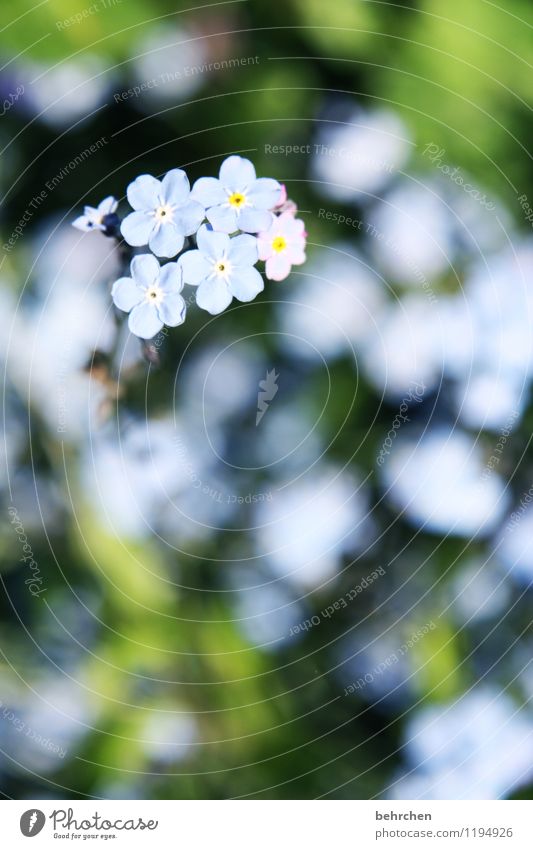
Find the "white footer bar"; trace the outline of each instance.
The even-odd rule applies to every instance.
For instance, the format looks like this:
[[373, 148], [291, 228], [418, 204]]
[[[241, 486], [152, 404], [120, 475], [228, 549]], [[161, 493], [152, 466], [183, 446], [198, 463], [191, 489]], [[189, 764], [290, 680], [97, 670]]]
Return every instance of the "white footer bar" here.
[[299, 849], [327, 849], [366, 849], [370, 847], [405, 847], [425, 849], [441, 847], [498, 847], [502, 849], [533, 849], [533, 801], [403, 802], [340, 801], [140, 801], [117, 801], [9, 800], [0, 804], [1, 844], [7, 848], [86, 845], [125, 847], [185, 847], [189, 849]]

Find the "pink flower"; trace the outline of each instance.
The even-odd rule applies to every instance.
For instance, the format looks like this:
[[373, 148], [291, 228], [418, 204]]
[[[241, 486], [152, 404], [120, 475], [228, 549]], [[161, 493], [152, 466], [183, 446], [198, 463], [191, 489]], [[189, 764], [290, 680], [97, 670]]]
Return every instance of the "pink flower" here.
[[305, 261], [306, 234], [303, 221], [295, 218], [293, 212], [287, 211], [276, 217], [268, 230], [258, 234], [257, 241], [259, 259], [266, 261], [266, 275], [268, 279], [279, 281], [283, 280], [289, 275], [292, 265], [302, 265]]

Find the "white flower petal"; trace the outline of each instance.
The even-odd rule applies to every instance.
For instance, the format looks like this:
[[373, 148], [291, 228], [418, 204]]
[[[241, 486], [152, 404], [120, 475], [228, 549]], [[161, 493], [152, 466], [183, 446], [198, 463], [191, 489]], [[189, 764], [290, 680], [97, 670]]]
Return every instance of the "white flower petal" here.
[[129, 214], [122, 222], [120, 228], [123, 236], [127, 243], [133, 246], [143, 246], [147, 244], [154, 227], [154, 219], [148, 216], [143, 212], [137, 211]]
[[184, 241], [184, 237], [173, 223], [165, 223], [156, 228], [153, 232], [149, 240], [149, 247], [157, 256], [170, 258], [176, 256], [183, 247]]
[[229, 207], [212, 207], [206, 211], [206, 218], [212, 226], [214, 230], [225, 233], [231, 233], [239, 229], [239, 227], [235, 210]]
[[266, 230], [271, 226], [273, 220], [273, 216], [271, 212], [250, 208], [243, 208], [238, 217], [238, 227], [245, 232], [256, 233]]
[[182, 296], [176, 293], [166, 295], [161, 304], [156, 308], [160, 319], [168, 326], [174, 327], [184, 323], [186, 312], [186, 305]]
[[143, 292], [131, 277], [124, 277], [116, 281], [113, 285], [111, 293], [114, 303], [119, 309], [128, 312], [143, 300], [144, 294]]
[[227, 199], [227, 195], [222, 185], [218, 179], [211, 177], [204, 177], [199, 179], [194, 183], [191, 194], [191, 198], [201, 203], [206, 208], [224, 203]]
[[83, 215], [78, 217], [72, 222], [72, 226], [82, 231], [87, 232], [93, 230], [102, 229], [99, 225], [95, 225], [95, 223], [85, 215]]
[[264, 289], [264, 285], [262, 277], [258, 270], [253, 267], [247, 268], [237, 268], [232, 271], [229, 282], [229, 287], [233, 295], [239, 300], [245, 302], [251, 301]]
[[180, 266], [175, 262], [171, 262], [161, 266], [159, 277], [159, 286], [165, 293], [176, 294], [182, 290], [183, 286], [182, 271]]
[[239, 266], [248, 266], [253, 265], [259, 260], [257, 240], [254, 236], [244, 234], [233, 237], [230, 241], [228, 256], [232, 265]]
[[207, 260], [200, 250], [191, 250], [181, 255], [178, 262], [183, 271], [183, 281], [190, 285], [198, 285], [211, 273], [212, 269], [211, 265]]
[[145, 174], [138, 177], [128, 186], [127, 193], [127, 197], [128, 201], [134, 210], [143, 210], [154, 209], [161, 204], [161, 185], [160, 181], [150, 175]]
[[113, 196], [109, 196], [102, 200], [98, 206], [98, 213], [103, 216], [114, 213], [118, 206], [118, 202]]
[[190, 184], [185, 171], [178, 169], [173, 169], [165, 175], [162, 181], [162, 196], [165, 202], [181, 205], [189, 200], [190, 190]]
[[202, 253], [214, 261], [218, 260], [228, 252], [230, 247], [230, 241], [229, 236], [225, 233], [218, 232], [211, 229], [204, 225], [198, 230], [197, 237], [197, 243], [198, 247]]
[[130, 313], [128, 323], [130, 331], [135, 335], [145, 339], [151, 339], [160, 331], [163, 326], [163, 321], [159, 318], [156, 307], [152, 304], [145, 301], [134, 307]]
[[248, 192], [248, 197], [254, 207], [263, 210], [271, 210], [278, 204], [282, 194], [282, 190], [281, 185], [276, 180], [269, 178], [258, 178]]
[[196, 233], [202, 222], [205, 218], [205, 210], [203, 205], [194, 200], [190, 200], [177, 209], [174, 215], [174, 223], [177, 229], [184, 235], [191, 235]]
[[256, 173], [253, 164], [248, 160], [239, 156], [234, 155], [229, 157], [222, 163], [219, 174], [220, 181], [224, 187], [232, 191], [239, 191], [251, 186], [256, 181]]
[[150, 254], [142, 254], [133, 258], [130, 267], [132, 276], [135, 282], [141, 287], [145, 289], [150, 287], [158, 280], [160, 271], [160, 266], [156, 258]]
[[201, 283], [197, 291], [196, 301], [198, 306], [203, 309], [214, 315], [221, 313], [232, 302], [232, 295], [226, 283], [220, 278], [209, 278]]
[[260, 260], [267, 260], [272, 253], [272, 242], [273, 236], [268, 232], [260, 232], [257, 237], [257, 244], [258, 256]]

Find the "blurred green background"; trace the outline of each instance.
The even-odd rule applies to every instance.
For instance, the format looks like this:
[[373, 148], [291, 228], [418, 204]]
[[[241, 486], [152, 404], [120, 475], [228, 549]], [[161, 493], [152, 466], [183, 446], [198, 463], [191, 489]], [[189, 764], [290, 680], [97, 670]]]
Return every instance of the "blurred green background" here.
[[[532, 797], [533, 734], [531, 654], [532, 520], [527, 495], [531, 482], [531, 270], [531, 77], [533, 9], [527, 0], [393, 3], [364, 0], [288, 0], [280, 4], [242, 0], [197, 6], [153, 0], [15, 0], [0, 7], [1, 358], [4, 369], [1, 554], [0, 771], [2, 794], [8, 798], [431, 798]], [[157, 362], [150, 363], [112, 308], [108, 289], [121, 272], [121, 248], [101, 234], [82, 235], [69, 225], [83, 207], [113, 193], [126, 213], [125, 188], [137, 175], [184, 167], [191, 179], [216, 174], [223, 158], [234, 152], [252, 159], [259, 175], [281, 180], [301, 210], [309, 237], [308, 262], [249, 305], [238, 305], [215, 319], [191, 305], [186, 323], [157, 340]], [[259, 426], [255, 426], [258, 385], [272, 367], [279, 373], [279, 391]], [[26, 544], [41, 579], [37, 596], [29, 592]], [[392, 446], [383, 465], [377, 457], [393, 427]], [[98, 149], [72, 168], [74, 158], [100, 139]], [[397, 431], [393, 424], [403, 402], [410, 412]]]

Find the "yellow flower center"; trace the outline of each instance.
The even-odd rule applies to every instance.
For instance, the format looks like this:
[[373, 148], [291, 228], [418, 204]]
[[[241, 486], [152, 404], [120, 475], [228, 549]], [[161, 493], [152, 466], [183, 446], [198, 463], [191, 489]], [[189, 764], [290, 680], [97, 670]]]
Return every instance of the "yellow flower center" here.
[[235, 192], [230, 195], [228, 199], [230, 206], [235, 207], [233, 208], [238, 208], [242, 207], [245, 203], [246, 199], [244, 194], [237, 192]]
[[280, 253], [284, 251], [287, 247], [287, 243], [285, 238], [281, 236], [277, 236], [272, 242], [272, 248], [276, 253]]

